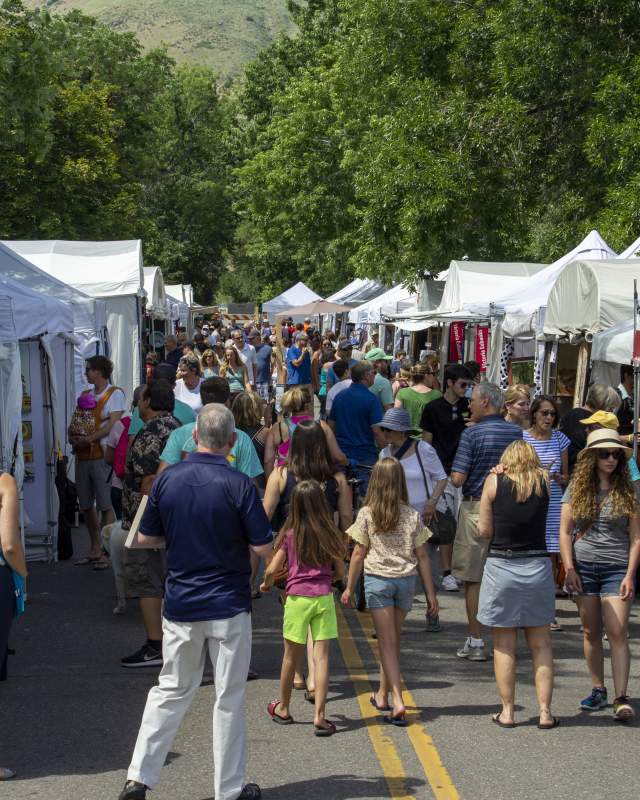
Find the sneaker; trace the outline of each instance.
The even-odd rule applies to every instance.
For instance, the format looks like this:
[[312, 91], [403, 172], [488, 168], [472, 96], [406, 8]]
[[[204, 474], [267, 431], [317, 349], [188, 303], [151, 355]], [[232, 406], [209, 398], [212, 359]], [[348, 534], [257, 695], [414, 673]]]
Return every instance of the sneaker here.
[[437, 615], [432, 617], [427, 614], [426, 619], [427, 626], [426, 627], [426, 631], [431, 633], [440, 632], [442, 628], [439, 622], [439, 616]]
[[151, 667], [162, 666], [163, 662], [162, 652], [157, 650], [146, 642], [140, 649], [131, 655], [121, 659], [121, 666], [127, 668]]
[[633, 720], [636, 714], [630, 704], [627, 696], [621, 696], [613, 700], [613, 715], [615, 721], [624, 722], [629, 722]]
[[465, 642], [463, 646], [456, 652], [457, 657], [466, 659], [469, 655], [471, 650], [471, 640], [469, 636]]
[[458, 592], [459, 590], [458, 582], [452, 574], [450, 574], [444, 577], [443, 577], [441, 586], [444, 591], [451, 592]]
[[466, 659], [470, 661], [481, 662], [487, 661], [488, 659], [487, 649], [485, 645], [476, 646], [472, 646], [470, 636], [466, 640], [464, 645], [456, 653], [457, 657]]
[[243, 786], [242, 791], [236, 800], [260, 800], [261, 796], [261, 789], [257, 784], [253, 783], [248, 783]]
[[146, 800], [146, 793], [147, 787], [142, 783], [132, 780], [128, 780], [119, 796], [119, 800]]
[[120, 615], [125, 613], [126, 607], [126, 602], [124, 599], [118, 598], [115, 606], [112, 613], [115, 615]]
[[608, 703], [607, 696], [607, 690], [603, 687], [595, 687], [587, 698], [581, 701], [580, 708], [587, 710], [599, 710], [607, 707]]

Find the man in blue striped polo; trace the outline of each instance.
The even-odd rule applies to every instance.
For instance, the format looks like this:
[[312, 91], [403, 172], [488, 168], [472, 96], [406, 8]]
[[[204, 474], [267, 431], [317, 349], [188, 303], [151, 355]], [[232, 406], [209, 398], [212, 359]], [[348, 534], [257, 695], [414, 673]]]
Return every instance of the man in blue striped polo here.
[[477, 529], [481, 496], [484, 482], [492, 467], [498, 464], [506, 447], [513, 441], [522, 438], [522, 428], [504, 421], [501, 414], [503, 406], [503, 392], [497, 385], [485, 381], [475, 386], [469, 404], [471, 425], [463, 432], [452, 466], [451, 481], [455, 487], [462, 487], [463, 494], [452, 558], [452, 571], [456, 577], [463, 581], [469, 629], [469, 634], [462, 648], [457, 651], [457, 656], [472, 661], [487, 661], [487, 654], [480, 624], [477, 619], [480, 586], [489, 542], [478, 537]]

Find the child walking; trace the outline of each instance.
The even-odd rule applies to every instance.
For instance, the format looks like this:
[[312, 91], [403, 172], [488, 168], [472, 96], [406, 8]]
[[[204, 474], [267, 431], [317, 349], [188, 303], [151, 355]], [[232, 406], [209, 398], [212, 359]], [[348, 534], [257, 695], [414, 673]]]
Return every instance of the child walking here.
[[313, 656], [315, 671], [315, 699], [314, 732], [315, 736], [329, 736], [336, 732], [336, 726], [325, 718], [325, 708], [329, 677], [329, 640], [337, 638], [337, 621], [331, 585], [333, 580], [344, 577], [344, 536], [335, 525], [321, 485], [316, 480], [305, 480], [298, 483], [292, 494], [288, 518], [283, 526], [284, 534], [281, 545], [265, 571], [261, 591], [268, 591], [279, 573], [287, 566], [286, 595], [283, 626], [284, 652], [280, 682], [280, 697], [268, 704], [267, 710], [273, 721], [280, 724], [290, 724], [294, 722], [289, 709], [296, 665], [306, 647], [308, 630], [313, 640]]
[[[346, 532], [356, 543], [351, 559], [347, 586], [341, 598], [343, 605], [349, 604], [363, 566], [365, 571], [365, 591], [366, 603], [372, 615], [380, 652], [380, 684], [377, 692], [371, 696], [370, 702], [377, 710], [391, 712], [385, 717], [386, 721], [398, 726], [406, 726], [406, 715], [401, 689], [402, 677], [400, 671], [400, 640], [403, 621], [412, 607], [415, 591], [416, 572], [419, 571], [425, 590], [428, 614], [436, 617], [439, 609], [433, 582], [429, 558], [424, 546], [429, 534], [418, 512], [409, 505], [406, 481], [402, 465], [395, 458], [382, 458], [373, 468], [364, 506], [360, 509], [356, 521]], [[389, 692], [393, 705], [389, 706]]]

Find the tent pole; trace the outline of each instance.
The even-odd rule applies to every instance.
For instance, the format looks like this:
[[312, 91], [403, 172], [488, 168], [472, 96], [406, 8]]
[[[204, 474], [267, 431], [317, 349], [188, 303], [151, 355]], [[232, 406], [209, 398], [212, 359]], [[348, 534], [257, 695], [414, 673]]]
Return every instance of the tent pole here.
[[634, 279], [634, 329], [633, 352], [634, 390], [633, 439], [633, 456], [637, 463], [638, 451], [638, 439], [637, 435], [638, 425], [638, 420], [640, 416], [640, 344], [638, 334], [638, 301], [637, 280]]

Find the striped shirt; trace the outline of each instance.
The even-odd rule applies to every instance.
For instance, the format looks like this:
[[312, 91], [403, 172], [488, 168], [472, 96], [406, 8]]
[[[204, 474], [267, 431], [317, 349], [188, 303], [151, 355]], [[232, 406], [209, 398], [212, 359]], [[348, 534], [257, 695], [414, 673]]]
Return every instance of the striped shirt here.
[[483, 417], [475, 424], [465, 429], [461, 437], [452, 467], [452, 472], [466, 474], [466, 478], [463, 488], [463, 494], [479, 497], [482, 492], [484, 482], [491, 468], [499, 462], [504, 451], [511, 442], [522, 438], [523, 432], [521, 428], [505, 421], [501, 416], [496, 414]]
[[[562, 471], [561, 454], [570, 447], [571, 441], [565, 434], [558, 430], [552, 430], [552, 436], [547, 440], [539, 440], [526, 430], [523, 435], [525, 441], [533, 446], [543, 467], [551, 473]], [[546, 547], [551, 552], [559, 552], [559, 534], [561, 505], [564, 488], [555, 481], [550, 480], [550, 495], [546, 526]]]

